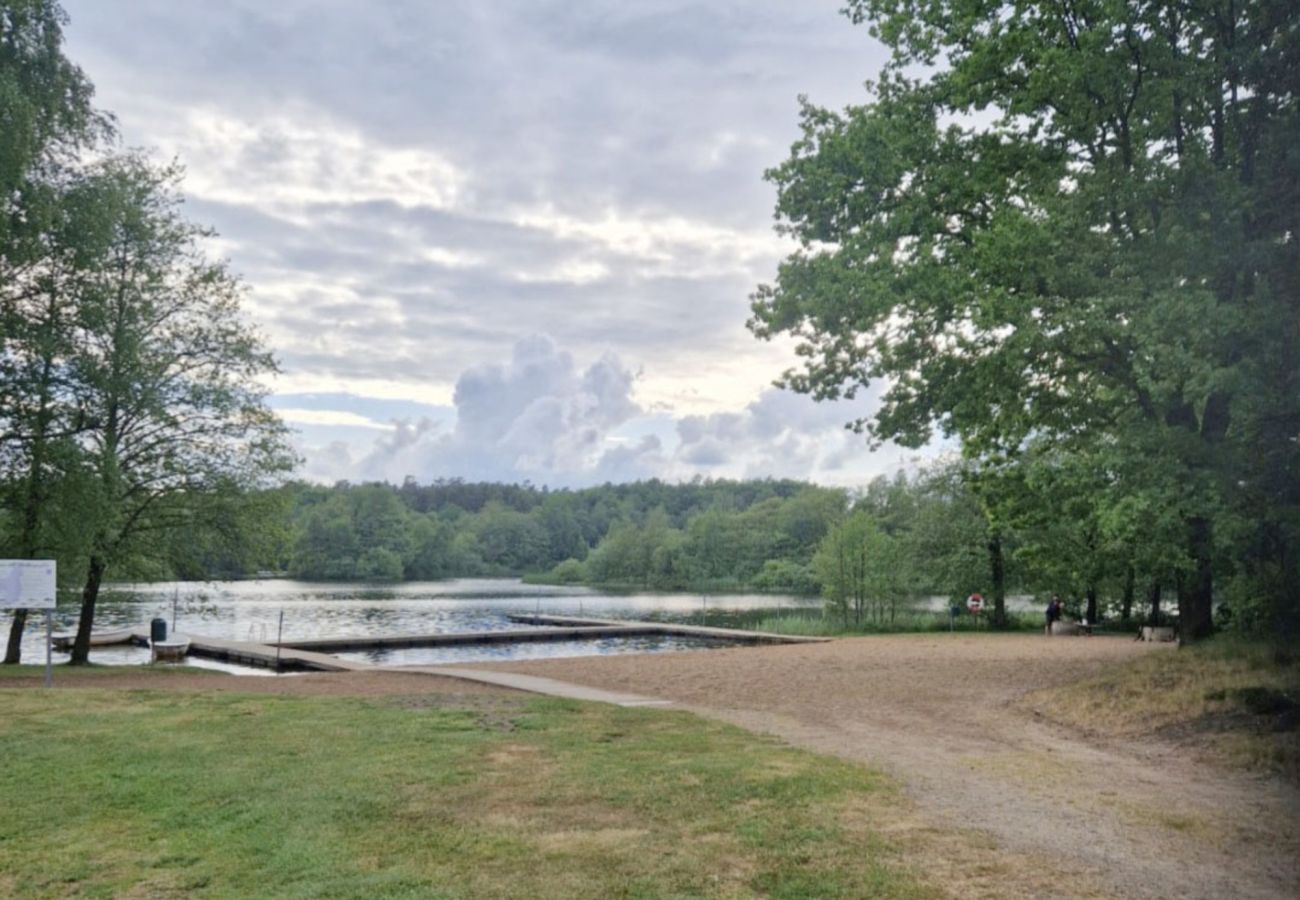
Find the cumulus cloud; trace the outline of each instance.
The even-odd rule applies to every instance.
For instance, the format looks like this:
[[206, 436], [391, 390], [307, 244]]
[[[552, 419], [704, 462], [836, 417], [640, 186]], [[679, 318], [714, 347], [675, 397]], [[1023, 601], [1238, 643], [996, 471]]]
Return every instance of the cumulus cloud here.
[[[394, 417], [383, 435], [357, 438], [353, 443], [303, 444], [307, 477], [328, 481], [344, 478], [400, 481], [409, 476], [425, 482], [441, 477], [534, 482], [561, 487], [654, 478], [676, 481], [697, 476], [739, 478], [780, 477], [853, 485], [906, 465], [917, 455], [891, 446], [871, 452], [864, 438], [846, 429], [844, 423], [870, 412], [874, 400], [866, 395], [852, 402], [816, 403], [804, 396], [769, 388], [757, 400], [736, 411], [675, 417], [649, 411], [636, 402], [637, 376], [614, 353], [605, 353], [584, 367], [546, 335], [534, 335], [516, 343], [506, 361], [470, 366], [456, 381], [453, 411], [446, 419]], [[352, 425], [349, 414], [331, 411], [313, 418]]]
[[540, 483], [571, 484], [589, 479], [597, 471], [626, 473], [648, 471], [636, 461], [658, 453], [657, 442], [643, 443], [633, 452], [611, 440], [610, 432], [642, 412], [632, 396], [636, 376], [612, 353], [604, 354], [583, 369], [548, 336], [534, 335], [515, 343], [508, 361], [475, 365], [459, 375], [454, 393], [455, 422], [451, 430], [444, 430], [431, 420], [394, 420], [391, 432], [375, 440], [360, 458], [332, 457], [333, 462], [362, 477], [398, 481], [409, 475], [425, 481], [440, 477], [500, 480], [530, 478]]
[[850, 479], [896, 467], [906, 455], [892, 447], [876, 455], [869, 452], [864, 438], [846, 429], [846, 423], [870, 413], [875, 403], [874, 395], [865, 395], [854, 401], [816, 403], [802, 394], [769, 388], [741, 411], [684, 416], [675, 423], [680, 442], [675, 457], [685, 466], [697, 466], [738, 477], [787, 477], [837, 481], [846, 475]]

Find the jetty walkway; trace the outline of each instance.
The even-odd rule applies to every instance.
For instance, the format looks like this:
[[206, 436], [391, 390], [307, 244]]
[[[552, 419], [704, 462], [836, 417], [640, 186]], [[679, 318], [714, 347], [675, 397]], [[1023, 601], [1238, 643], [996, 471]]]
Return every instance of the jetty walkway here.
[[[189, 641], [189, 655], [242, 665], [285, 671], [387, 671], [455, 678], [551, 696], [616, 704], [622, 706], [667, 706], [671, 701], [627, 693], [607, 691], [542, 677], [453, 666], [425, 665], [387, 666], [341, 658], [328, 652], [380, 649], [573, 640], [664, 635], [720, 640], [735, 644], [808, 643], [825, 642], [828, 638], [781, 635], [772, 633], [670, 623], [644, 622], [551, 615], [508, 615], [511, 622], [543, 627], [477, 632], [322, 638], [274, 643], [229, 640], [178, 633], [172, 639]], [[126, 630], [95, 635], [92, 644], [128, 643], [148, 648], [151, 636], [145, 631]]]

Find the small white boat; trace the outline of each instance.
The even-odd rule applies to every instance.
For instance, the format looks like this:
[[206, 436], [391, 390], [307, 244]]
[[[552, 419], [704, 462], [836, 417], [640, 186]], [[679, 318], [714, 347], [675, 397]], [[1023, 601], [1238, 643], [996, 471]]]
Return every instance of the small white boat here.
[[190, 644], [190, 640], [173, 640], [169, 641], [157, 641], [152, 644], [152, 662], [169, 662], [182, 661], [187, 654]]
[[[89, 646], [107, 646], [128, 643], [132, 640], [134, 632], [131, 628], [111, 631], [92, 632], [89, 641]], [[51, 639], [54, 650], [66, 651], [72, 648], [76, 636], [76, 632], [60, 632], [52, 635]]]

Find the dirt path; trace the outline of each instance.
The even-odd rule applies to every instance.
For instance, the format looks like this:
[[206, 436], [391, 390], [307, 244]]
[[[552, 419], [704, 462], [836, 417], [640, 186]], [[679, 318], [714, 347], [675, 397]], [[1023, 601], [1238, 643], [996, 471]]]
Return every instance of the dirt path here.
[[848, 639], [827, 644], [747, 648], [691, 653], [594, 657], [494, 664], [483, 668], [520, 671], [603, 688], [669, 698], [693, 710], [815, 750], [870, 763], [900, 778], [921, 820], [911, 831], [973, 827], [985, 840], [946, 852], [938, 838], [913, 845], [934, 853], [941, 886], [958, 896], [1277, 898], [1300, 896], [1300, 792], [1279, 781], [1232, 775], [1187, 759], [1186, 753], [1158, 744], [1098, 744], [1034, 718], [1015, 704], [1028, 690], [1061, 685], [1142, 653], [1175, 651], [1122, 639], [1047, 638], [1025, 635], [977, 637], [917, 636]]

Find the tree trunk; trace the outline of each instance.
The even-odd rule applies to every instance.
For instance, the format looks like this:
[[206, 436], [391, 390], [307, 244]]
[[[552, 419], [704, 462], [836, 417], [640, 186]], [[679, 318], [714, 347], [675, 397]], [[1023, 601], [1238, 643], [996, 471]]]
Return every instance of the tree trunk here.
[[[34, 558], [38, 545], [37, 535], [44, 492], [44, 481], [45, 449], [50, 416], [49, 409], [50, 382], [53, 362], [48, 353], [43, 363], [39, 394], [39, 401], [24, 499], [22, 529], [19, 541], [19, 556], [23, 559]], [[19, 664], [21, 660], [21, 645], [28, 613], [27, 609], [16, 609], [13, 616], [3, 664]]]
[[103, 558], [97, 555], [91, 555], [86, 582], [84, 587], [79, 621], [69, 663], [76, 665], [89, 664], [89, 644], [98, 592], [106, 566]]
[[1161, 607], [1161, 582], [1156, 578], [1152, 583], [1148, 592], [1148, 600], [1150, 611], [1148, 624], [1154, 627], [1160, 625]]
[[1096, 625], [1099, 619], [1097, 590], [1095, 585], [1089, 585], [1086, 592], [1086, 598], [1085, 619], [1089, 625]]
[[1121, 611], [1121, 620], [1127, 624], [1131, 619], [1135, 595], [1135, 572], [1134, 568], [1131, 564], [1126, 571], [1122, 600]]
[[990, 537], [987, 546], [989, 557], [990, 571], [992, 586], [993, 612], [992, 623], [994, 627], [1003, 628], [1008, 625], [1005, 604], [1005, 568], [1000, 533], [995, 531]]
[[21, 643], [28, 613], [27, 609], [15, 609], [13, 615], [3, 664], [17, 664], [21, 662]]
[[1181, 643], [1191, 643], [1209, 637], [1213, 632], [1212, 608], [1213, 590], [1212, 558], [1213, 536], [1213, 527], [1209, 518], [1195, 517], [1188, 522], [1189, 553], [1194, 562], [1194, 569], [1189, 578], [1183, 579], [1180, 586], [1178, 603], [1179, 615], [1179, 637]]

